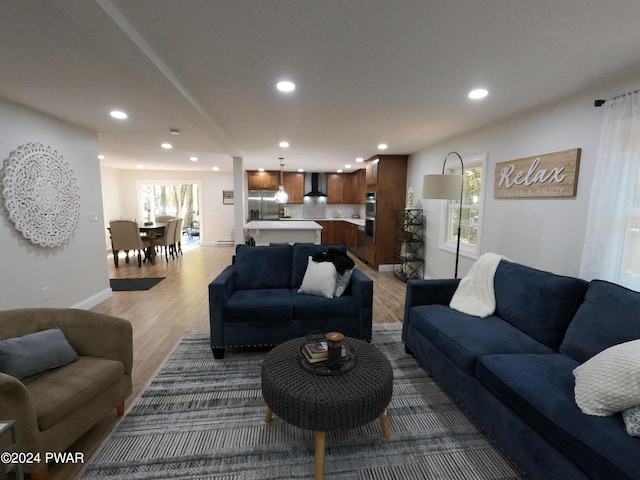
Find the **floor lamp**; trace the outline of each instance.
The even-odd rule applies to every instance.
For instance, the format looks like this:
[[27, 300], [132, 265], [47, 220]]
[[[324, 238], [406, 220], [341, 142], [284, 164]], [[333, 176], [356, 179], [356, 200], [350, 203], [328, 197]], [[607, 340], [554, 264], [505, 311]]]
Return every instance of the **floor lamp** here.
[[[455, 267], [455, 278], [458, 278], [458, 270], [461, 230], [462, 206], [464, 186], [464, 164], [461, 156], [456, 152], [450, 152], [445, 157], [442, 169], [442, 174], [428, 174], [423, 176], [423, 199], [447, 199], [451, 200], [460, 199], [460, 204], [457, 234], [457, 241]], [[459, 158], [461, 165], [461, 175], [445, 174], [445, 167], [447, 159], [451, 155], [455, 155]]]

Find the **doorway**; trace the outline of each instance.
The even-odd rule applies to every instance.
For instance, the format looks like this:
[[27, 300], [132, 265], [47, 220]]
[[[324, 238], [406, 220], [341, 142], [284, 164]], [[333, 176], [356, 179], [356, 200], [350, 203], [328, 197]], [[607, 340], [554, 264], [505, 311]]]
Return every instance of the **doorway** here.
[[139, 218], [146, 222], [155, 222], [158, 215], [171, 215], [176, 217], [183, 218], [182, 237], [182, 246], [196, 246], [200, 244], [201, 232], [203, 228], [201, 217], [201, 181], [172, 181], [138, 180], [138, 202]]

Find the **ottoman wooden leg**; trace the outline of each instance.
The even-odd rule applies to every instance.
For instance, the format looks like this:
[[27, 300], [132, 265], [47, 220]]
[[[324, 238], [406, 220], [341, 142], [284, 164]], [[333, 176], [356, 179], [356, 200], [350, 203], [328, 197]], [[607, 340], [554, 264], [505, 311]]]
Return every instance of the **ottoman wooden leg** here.
[[265, 422], [267, 423], [271, 423], [272, 419], [272, 415], [273, 413], [271, 408], [269, 407], [267, 407], [265, 418]]
[[388, 440], [391, 438], [391, 432], [389, 420], [387, 415], [386, 410], [380, 415], [380, 422], [384, 438]]
[[323, 478], [324, 467], [325, 457], [325, 453], [326, 433], [323, 431], [316, 431], [315, 434], [315, 480], [322, 480]]

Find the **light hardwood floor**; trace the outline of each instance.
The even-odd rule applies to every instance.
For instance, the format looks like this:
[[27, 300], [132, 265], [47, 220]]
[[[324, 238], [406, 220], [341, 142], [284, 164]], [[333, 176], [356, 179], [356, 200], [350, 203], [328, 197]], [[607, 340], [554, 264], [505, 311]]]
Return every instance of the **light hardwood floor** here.
[[[110, 278], [155, 277], [167, 277], [149, 291], [113, 292], [113, 296], [91, 310], [127, 319], [133, 324], [134, 363], [133, 370], [133, 392], [126, 403], [126, 412], [150, 382], [165, 359], [188, 331], [209, 332], [208, 285], [231, 261], [234, 247], [190, 247], [185, 245], [183, 255], [176, 260], [165, 261], [164, 257], [158, 257], [155, 265], [144, 264], [138, 269], [137, 262], [125, 263], [121, 256], [118, 270], [114, 267], [113, 258], [108, 256]], [[356, 259], [357, 266], [374, 281], [374, 294], [373, 317], [374, 323], [402, 322], [405, 294], [405, 284], [388, 272], [378, 272]], [[86, 462], [118, 422], [115, 410], [68, 449], [72, 452], [83, 452]], [[50, 465], [49, 479], [54, 480], [66, 480], [75, 479], [83, 465]]]

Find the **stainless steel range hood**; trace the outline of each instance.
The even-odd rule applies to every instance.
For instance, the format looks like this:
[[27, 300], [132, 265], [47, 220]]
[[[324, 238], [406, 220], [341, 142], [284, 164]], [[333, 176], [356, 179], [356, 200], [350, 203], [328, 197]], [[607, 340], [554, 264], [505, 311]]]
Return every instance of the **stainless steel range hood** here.
[[325, 173], [306, 173], [304, 179], [304, 190], [308, 193], [305, 193], [304, 197], [326, 197], [326, 186], [327, 182]]

